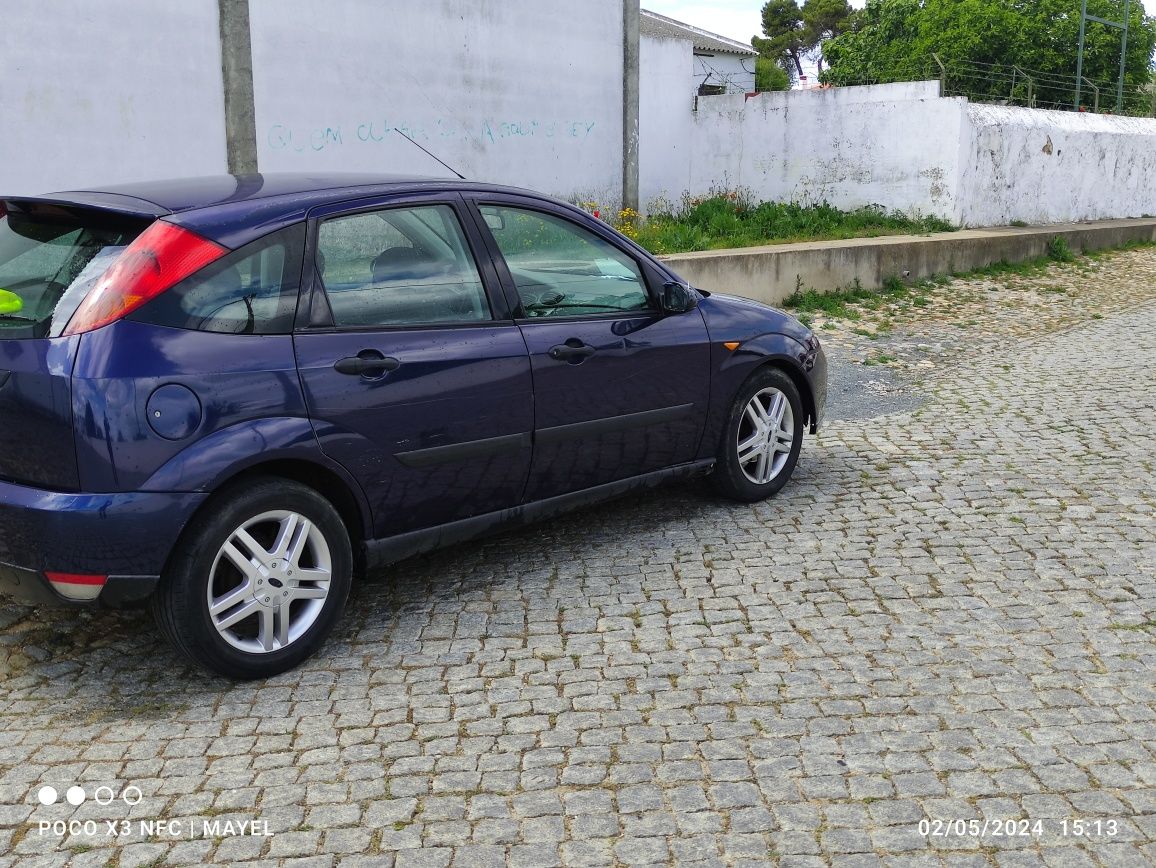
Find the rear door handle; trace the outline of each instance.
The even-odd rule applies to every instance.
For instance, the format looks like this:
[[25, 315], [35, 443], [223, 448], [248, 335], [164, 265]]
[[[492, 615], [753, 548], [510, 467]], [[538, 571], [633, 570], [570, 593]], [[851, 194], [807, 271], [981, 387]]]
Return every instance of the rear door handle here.
[[363, 350], [357, 356], [340, 359], [334, 365], [334, 369], [339, 373], [347, 375], [372, 377], [381, 376], [395, 370], [400, 367], [400, 361], [392, 357], [387, 357], [374, 350]]
[[595, 354], [596, 350], [594, 347], [587, 345], [578, 339], [572, 338], [565, 343], [551, 347], [547, 354], [553, 359], [566, 361], [576, 364]]

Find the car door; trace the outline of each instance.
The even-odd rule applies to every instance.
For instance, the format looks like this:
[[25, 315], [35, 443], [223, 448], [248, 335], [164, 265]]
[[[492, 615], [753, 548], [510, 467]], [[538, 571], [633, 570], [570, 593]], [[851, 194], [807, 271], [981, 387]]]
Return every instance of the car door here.
[[348, 469], [360, 482], [372, 507], [376, 535], [382, 538], [518, 504], [530, 465], [532, 422], [532, 379], [525, 343], [496, 284], [493, 264], [472, 219], [462, 220], [463, 199], [455, 193], [373, 202], [360, 201], [322, 208], [309, 216], [313, 283], [295, 335], [295, 351], [308, 409], [323, 451]]
[[709, 394], [709, 345], [704, 319], [696, 309], [677, 315], [662, 314], [656, 300], [662, 278], [653, 265], [618, 241], [615, 235], [591, 217], [585, 226], [578, 222], [583, 216], [541, 200], [511, 196], [473, 196], [479, 227], [488, 235], [503, 283], [529, 350], [535, 390], [534, 452], [525, 498], [529, 502], [606, 483], [694, 460], [700, 441]]

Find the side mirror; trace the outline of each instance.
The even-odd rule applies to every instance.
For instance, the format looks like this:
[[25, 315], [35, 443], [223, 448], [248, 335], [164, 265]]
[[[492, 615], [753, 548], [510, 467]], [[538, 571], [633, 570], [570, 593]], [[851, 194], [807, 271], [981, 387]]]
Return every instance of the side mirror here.
[[697, 307], [698, 299], [688, 285], [677, 281], [668, 281], [662, 286], [661, 305], [663, 312], [670, 314], [682, 314]]
[[483, 211], [483, 218], [488, 228], [493, 231], [500, 231], [504, 229], [505, 225], [504, 217], [500, 214], [492, 212], [487, 212]]

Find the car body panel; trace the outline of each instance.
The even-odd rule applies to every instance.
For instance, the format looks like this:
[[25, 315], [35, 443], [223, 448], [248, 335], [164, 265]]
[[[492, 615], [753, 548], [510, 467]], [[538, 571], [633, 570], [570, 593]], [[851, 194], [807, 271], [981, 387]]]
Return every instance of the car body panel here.
[[[299, 334], [296, 339], [299, 371], [322, 451], [349, 471], [369, 496], [376, 536], [386, 536], [513, 505], [520, 500], [529, 465], [534, 404], [529, 361], [521, 334], [512, 323], [497, 323], [481, 327]], [[337, 373], [334, 363], [367, 350], [398, 360], [400, 367], [376, 379]], [[473, 444], [479, 451], [446, 449]]]
[[[474, 203], [489, 200], [543, 209], [583, 226], [634, 257], [656, 302], [663, 283], [678, 276], [593, 215], [539, 194], [485, 184], [394, 176], [287, 175], [180, 179], [28, 197], [171, 221], [232, 249], [293, 222], [308, 221], [296, 333], [264, 336], [208, 333], [122, 320], [78, 337], [0, 342], [0, 448], [0, 529], [0, 591], [62, 602], [43, 571], [111, 576], [95, 604], [138, 602], [153, 588], [182, 530], [215, 490], [255, 468], [313, 467], [339, 481], [357, 508], [369, 558], [384, 562], [668, 479], [710, 470], [736, 389], [759, 366], [779, 364], [795, 379], [805, 399], [812, 430], [820, 423], [826, 395], [826, 365], [816, 337], [791, 317], [755, 302], [696, 292], [697, 307], [682, 313], [649, 312], [540, 320], [523, 318], [513, 281]], [[410, 201], [447, 202], [456, 208], [494, 311], [492, 323], [390, 329], [335, 329], [312, 262], [316, 222], [326, 216]], [[398, 360], [399, 366], [378, 379], [337, 373], [334, 363], [368, 348]], [[596, 354], [576, 365], [549, 357], [550, 348], [570, 338], [594, 346]], [[59, 463], [34, 483], [17, 479], [50, 455]]]
[[[135, 491], [165, 465], [197, 441], [223, 429], [272, 416], [307, 416], [290, 335], [241, 335], [206, 333], [123, 320], [83, 336], [73, 375], [73, 404], [83, 487], [91, 491]], [[154, 426], [158, 420], [151, 414], [167, 412], [149, 404], [156, 390], [175, 385], [187, 390], [187, 410], [196, 415], [196, 423], [184, 437], [162, 436]]]
[[[574, 321], [521, 323], [533, 367], [535, 398], [535, 449], [525, 501], [539, 500], [693, 460], [702, 434], [702, 411], [710, 400], [709, 353], [703, 319], [694, 311], [682, 316], [647, 315]], [[595, 349], [594, 355], [577, 363], [551, 358], [551, 347], [577, 341]]]
[[49, 489], [76, 490], [80, 485], [73, 431], [71, 372], [80, 337], [0, 340], [0, 479], [39, 485]]

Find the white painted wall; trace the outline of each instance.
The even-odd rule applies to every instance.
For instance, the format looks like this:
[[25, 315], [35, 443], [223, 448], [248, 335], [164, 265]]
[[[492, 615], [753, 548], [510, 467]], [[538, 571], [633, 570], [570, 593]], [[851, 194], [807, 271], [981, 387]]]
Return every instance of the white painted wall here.
[[727, 93], [746, 93], [755, 91], [755, 58], [729, 54], [720, 53], [711, 55], [694, 54], [694, 76], [692, 93], [697, 95], [699, 86], [706, 84], [727, 87]]
[[969, 193], [961, 202], [961, 221], [970, 226], [997, 225], [1014, 219], [1032, 223], [1063, 222], [1156, 215], [1156, 119], [1111, 116], [988, 105], [969, 105], [967, 134], [962, 144], [964, 155], [962, 186]]
[[966, 100], [937, 98], [937, 83], [927, 83], [767, 93], [748, 99], [742, 96], [700, 97], [692, 126], [689, 190], [698, 196], [719, 188], [749, 188], [758, 200], [828, 203], [846, 210], [879, 203], [890, 210], [954, 217], [958, 209], [960, 141], [966, 114]]
[[224, 172], [226, 167], [221, 68], [216, 0], [154, 0], [145, 6], [138, 0], [52, 0], [3, 0], [0, 15], [0, 113], [4, 130], [0, 142], [0, 194], [32, 194], [115, 182]]
[[[763, 94], [751, 99], [733, 95], [700, 98], [690, 129], [690, 147], [684, 175], [681, 155], [667, 154], [655, 172], [643, 162], [642, 175], [650, 179], [644, 190], [663, 188], [663, 178], [688, 179], [686, 189], [699, 196], [721, 188], [747, 188], [760, 200], [812, 203], [824, 201], [846, 210], [879, 203], [889, 210], [936, 215], [966, 226], [1005, 225], [1016, 220], [1032, 224], [1132, 217], [1156, 213], [1156, 120], [970, 104], [963, 98], [938, 98], [938, 82], [925, 82]], [[657, 150], [643, 135], [643, 155]]]
[[692, 113], [695, 91], [688, 87], [692, 70], [692, 43], [688, 40], [659, 38], [643, 35], [640, 42], [639, 151], [639, 179], [640, 201], [644, 210], [657, 199], [664, 198], [676, 202], [690, 186], [690, 174]]
[[508, 183], [612, 206], [621, 200], [622, 159], [623, 27], [622, 0], [585, 0], [578, 15], [573, 4], [557, 0], [509, 0], [481, 3], [471, 0], [408, 3], [356, 0], [250, 0], [259, 165], [266, 171], [350, 170], [448, 175], [447, 171], [391, 130], [399, 127], [470, 179]]

